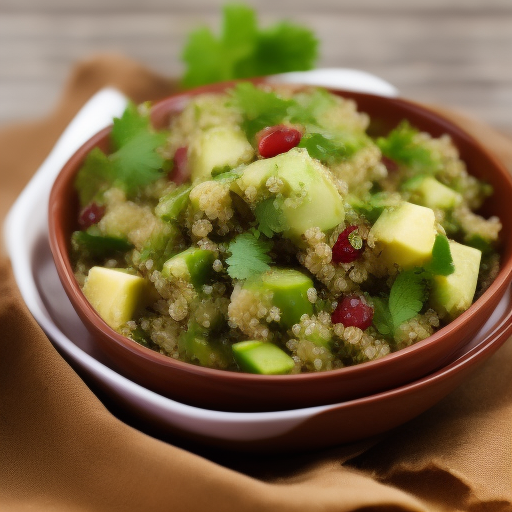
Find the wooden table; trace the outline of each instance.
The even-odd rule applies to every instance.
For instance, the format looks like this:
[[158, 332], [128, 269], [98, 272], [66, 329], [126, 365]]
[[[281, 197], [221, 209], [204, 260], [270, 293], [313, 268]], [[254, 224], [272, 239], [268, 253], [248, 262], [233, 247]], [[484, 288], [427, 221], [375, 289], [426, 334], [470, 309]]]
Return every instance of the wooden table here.
[[[249, 3], [258, 10], [261, 24], [266, 25], [285, 18], [311, 27], [321, 40], [321, 58], [318, 66], [359, 68], [378, 75], [396, 85], [404, 97], [448, 105], [465, 111], [512, 135], [512, 0], [316, 0], [312, 3], [301, 0], [256, 0]], [[219, 0], [189, 0], [183, 2], [167, 0], [0, 0], [0, 124], [43, 115], [51, 110], [74, 63], [99, 52], [115, 52], [127, 55], [166, 75], [180, 75], [183, 69], [180, 54], [187, 34], [201, 23], [218, 30], [221, 6], [227, 2]]]

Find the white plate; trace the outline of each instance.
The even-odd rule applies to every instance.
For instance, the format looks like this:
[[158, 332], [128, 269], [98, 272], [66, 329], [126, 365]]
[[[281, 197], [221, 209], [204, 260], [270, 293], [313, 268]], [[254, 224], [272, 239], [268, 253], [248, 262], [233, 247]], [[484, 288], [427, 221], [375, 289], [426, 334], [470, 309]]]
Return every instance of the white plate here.
[[[239, 444], [261, 442], [265, 445], [291, 431], [300, 431], [300, 425], [333, 415], [333, 425], [359, 410], [385, 398], [395, 400], [424, 388], [426, 381], [437, 383], [445, 382], [460, 365], [473, 365], [483, 350], [489, 351], [488, 345], [504, 334], [503, 318], [510, 309], [511, 298], [508, 292], [492, 317], [474, 339], [459, 355], [457, 360], [446, 368], [419, 381], [387, 393], [339, 404], [295, 410], [261, 413], [237, 413], [214, 411], [188, 406], [161, 396], [138, 385], [112, 370], [94, 349], [88, 333], [73, 309], [58, 278], [48, 243], [47, 214], [49, 193], [54, 180], [63, 165], [78, 148], [96, 132], [111, 123], [112, 118], [121, 114], [126, 104], [126, 98], [116, 90], [104, 89], [95, 95], [81, 110], [66, 129], [50, 154], [12, 207], [5, 222], [5, 236], [7, 249], [11, 259], [15, 278], [28, 308], [58, 350], [86, 382], [96, 385], [134, 418], [189, 437], [197, 437], [210, 444]], [[397, 94], [394, 88], [376, 77], [352, 70], [318, 70], [310, 73], [292, 74], [286, 78], [320, 85], [344, 87], [389, 96]], [[391, 427], [418, 414], [432, 404], [426, 399], [424, 406], [401, 415], [395, 422], [391, 421], [386, 428]], [[452, 389], [442, 385], [444, 395]], [[339, 441], [353, 440], [350, 435]], [[326, 435], [324, 444], [329, 442], [330, 436]], [[350, 80], [343, 82], [344, 73]], [[352, 80], [358, 74], [358, 82]]]

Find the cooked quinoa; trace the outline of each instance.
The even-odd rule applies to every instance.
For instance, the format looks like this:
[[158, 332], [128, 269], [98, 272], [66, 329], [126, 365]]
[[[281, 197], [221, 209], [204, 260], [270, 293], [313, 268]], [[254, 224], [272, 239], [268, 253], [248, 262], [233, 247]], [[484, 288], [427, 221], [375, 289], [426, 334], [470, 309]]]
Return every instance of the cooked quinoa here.
[[[79, 229], [72, 236], [75, 275], [86, 296], [109, 325], [135, 342], [173, 358], [214, 368], [261, 373], [294, 373], [324, 371], [375, 360], [427, 338], [463, 312], [489, 286], [499, 270], [500, 219], [483, 217], [477, 212], [493, 190], [469, 174], [449, 136], [435, 138], [410, 126], [406, 121], [377, 139], [367, 135], [369, 115], [358, 111], [354, 101], [314, 88], [276, 88], [242, 83], [224, 93], [194, 95], [181, 112], [174, 115], [165, 130], [156, 131], [150, 126], [147, 107], [130, 106], [111, 131], [113, 152], [107, 156], [96, 150], [88, 156], [75, 183], [80, 199]], [[277, 352], [277, 359], [267, 362]]]

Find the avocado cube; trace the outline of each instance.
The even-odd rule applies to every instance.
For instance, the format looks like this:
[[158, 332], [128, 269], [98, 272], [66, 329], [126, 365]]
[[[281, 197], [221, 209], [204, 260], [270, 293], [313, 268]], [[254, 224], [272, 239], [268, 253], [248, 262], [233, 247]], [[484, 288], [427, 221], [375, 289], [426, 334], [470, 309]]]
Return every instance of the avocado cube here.
[[404, 202], [395, 208], [386, 208], [372, 227], [369, 235], [374, 238], [376, 251], [381, 251], [381, 259], [386, 266], [392, 269], [396, 263], [403, 269], [406, 269], [422, 265], [432, 258], [432, 250], [437, 232], [435, 214], [430, 208], [406, 202]]
[[462, 202], [462, 197], [458, 192], [443, 184], [431, 176], [425, 176], [414, 179], [405, 187], [413, 193], [414, 202], [429, 208], [448, 210], [452, 209]]
[[440, 313], [446, 315], [451, 321], [470, 307], [473, 301], [478, 279], [481, 257], [481, 251], [472, 247], [466, 246], [450, 240], [450, 249], [455, 269], [453, 273], [447, 276], [434, 276], [430, 298], [430, 302], [433, 308]]
[[239, 342], [232, 345], [232, 349], [235, 360], [243, 371], [252, 373], [268, 375], [283, 374], [289, 373], [294, 367], [294, 360], [281, 349], [274, 344], [257, 340], [249, 340], [247, 341]]
[[172, 257], [163, 264], [162, 275], [168, 279], [183, 279], [189, 282], [196, 288], [201, 287], [207, 280], [212, 270], [212, 266], [215, 259], [213, 251], [192, 247]]
[[345, 218], [343, 200], [337, 189], [335, 184], [322, 164], [310, 157], [306, 149], [302, 148], [294, 148], [289, 151], [272, 158], [259, 160], [248, 165], [241, 176], [232, 187], [233, 192], [244, 194], [249, 187], [254, 187], [260, 194], [262, 199], [266, 199], [269, 194], [265, 186], [268, 179], [273, 176], [280, 178], [284, 185], [281, 191], [285, 200], [281, 209], [288, 225], [284, 235], [291, 239], [299, 241], [302, 234], [310, 227], [318, 227], [323, 231], [328, 231], [339, 225]]
[[125, 323], [132, 319], [136, 310], [143, 306], [148, 297], [148, 283], [142, 277], [128, 273], [122, 269], [114, 269], [96, 266], [90, 269], [83, 288], [84, 295], [106, 323], [115, 330], [119, 329]]
[[210, 179], [214, 169], [227, 167], [233, 168], [241, 164], [251, 161], [254, 156], [254, 150], [241, 129], [235, 126], [217, 126], [201, 133], [190, 147], [189, 160], [192, 181], [201, 181]]

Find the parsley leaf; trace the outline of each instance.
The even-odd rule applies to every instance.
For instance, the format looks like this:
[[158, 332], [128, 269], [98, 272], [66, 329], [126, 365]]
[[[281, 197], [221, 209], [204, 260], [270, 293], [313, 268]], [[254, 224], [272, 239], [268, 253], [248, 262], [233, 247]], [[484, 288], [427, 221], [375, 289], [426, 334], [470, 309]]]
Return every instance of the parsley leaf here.
[[288, 224], [279, 204], [276, 204], [277, 199], [272, 197], [258, 203], [256, 207], [254, 213], [259, 224], [257, 229], [266, 236], [271, 239], [275, 232], [276, 233], [280, 233], [284, 231], [288, 228]]
[[440, 164], [439, 159], [434, 156], [430, 150], [417, 140], [418, 130], [414, 128], [406, 121], [402, 121], [396, 128], [389, 133], [387, 137], [379, 137], [376, 142], [385, 157], [389, 158], [395, 162], [406, 166], [412, 169], [416, 172], [433, 173], [439, 169]]
[[284, 22], [265, 29], [258, 29], [255, 11], [247, 6], [236, 4], [224, 6], [223, 11], [222, 31], [217, 38], [208, 27], [202, 27], [190, 33], [182, 54], [186, 69], [183, 79], [183, 86], [192, 87], [220, 81], [294, 71], [312, 69], [318, 56], [318, 41], [309, 29]]
[[439, 275], [446, 276], [451, 274], [455, 271], [455, 267], [453, 261], [450, 249], [449, 241], [445, 235], [438, 234], [436, 236], [432, 252], [432, 259], [426, 266], [425, 270], [435, 275]]
[[242, 233], [235, 238], [229, 245], [228, 250], [232, 255], [225, 260], [228, 265], [227, 272], [232, 279], [247, 279], [260, 274], [266, 271], [270, 268], [269, 264], [272, 260], [267, 253], [272, 247], [272, 242], [260, 239], [256, 239], [252, 233]]

